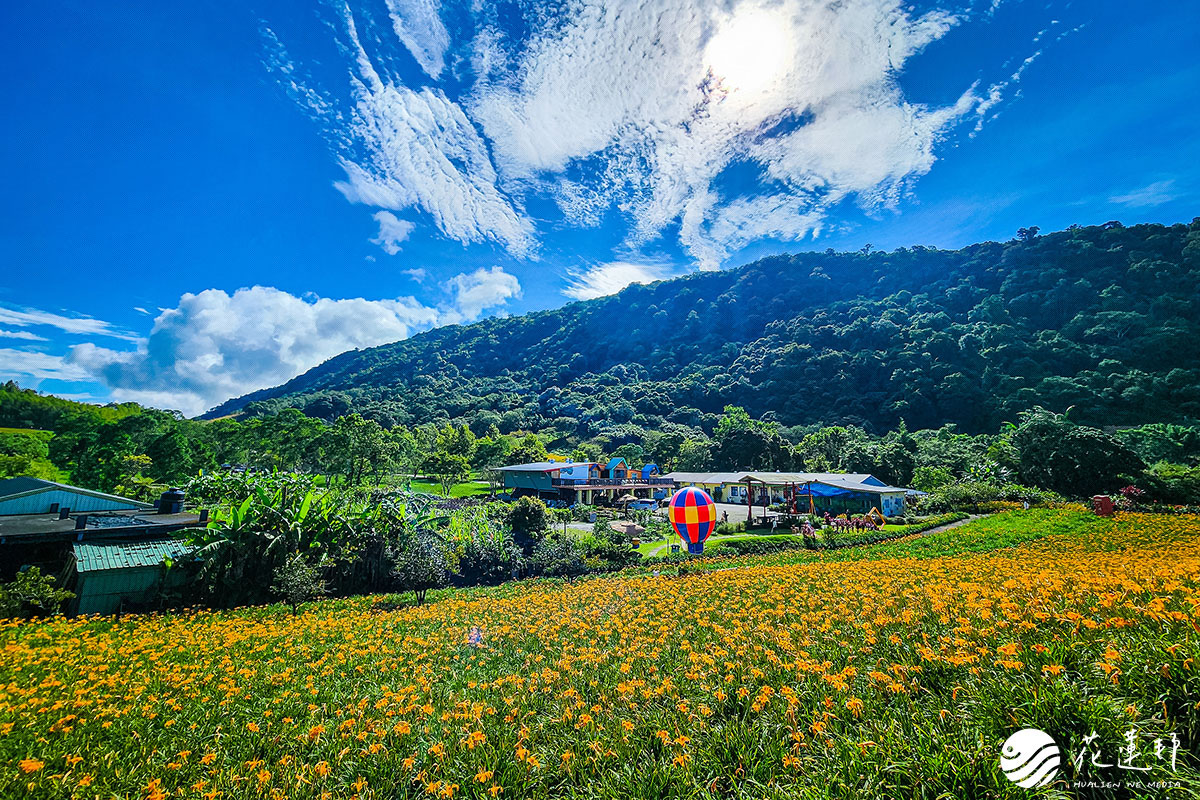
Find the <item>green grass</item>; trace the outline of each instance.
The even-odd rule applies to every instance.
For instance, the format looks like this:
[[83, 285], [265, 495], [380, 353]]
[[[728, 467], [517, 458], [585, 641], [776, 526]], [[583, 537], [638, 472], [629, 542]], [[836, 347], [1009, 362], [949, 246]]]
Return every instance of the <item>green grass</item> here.
[[[449, 497], [456, 498], [479, 495], [486, 495], [490, 493], [490, 485], [483, 481], [470, 481], [457, 484], [452, 488]], [[424, 492], [441, 495], [443, 490], [439, 482], [414, 480], [411, 484], [413, 491]]]
[[0, 434], [10, 434], [34, 436], [46, 440], [53, 438], [55, 432], [46, 430], [36, 429], [15, 428], [11, 427], [0, 427]]

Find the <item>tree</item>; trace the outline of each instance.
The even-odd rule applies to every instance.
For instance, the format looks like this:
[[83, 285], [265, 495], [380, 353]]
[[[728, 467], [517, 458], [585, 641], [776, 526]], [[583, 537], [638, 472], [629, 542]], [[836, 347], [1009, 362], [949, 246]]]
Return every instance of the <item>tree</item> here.
[[821, 429], [804, 437], [795, 449], [795, 458], [805, 470], [816, 472], [831, 471], [841, 472], [850, 471], [871, 471], [870, 440], [861, 429], [851, 427], [833, 426]]
[[1141, 472], [1145, 465], [1128, 447], [1098, 429], [1074, 424], [1064, 416], [1039, 407], [1021, 415], [1021, 423], [1008, 435], [1017, 457], [1017, 466], [1021, 482], [1074, 497], [1086, 496], [1092, 493], [1110, 491], [1130, 483], [1131, 477]]
[[788, 448], [780, 433], [778, 423], [752, 419], [743, 407], [727, 405], [717, 424], [713, 437], [715, 447], [714, 460], [725, 469], [779, 469], [790, 465]]
[[550, 515], [545, 503], [534, 497], [525, 496], [519, 499], [509, 512], [508, 523], [512, 529], [514, 541], [522, 550], [525, 556], [529, 556], [532, 552], [535, 544], [543, 538], [550, 525]]
[[350, 485], [360, 485], [368, 475], [378, 476], [389, 468], [394, 445], [377, 421], [364, 419], [358, 412], [337, 418], [332, 428], [329, 457], [331, 467], [343, 476]]
[[39, 432], [30, 431], [29, 433], [0, 433], [0, 478], [25, 476], [55, 481], [62, 479], [61, 471], [50, 461], [46, 435]]
[[713, 449], [712, 442], [707, 439], [697, 439], [689, 438], [682, 443], [675, 466], [680, 471], [709, 471], [713, 465]]
[[517, 446], [513, 448], [506, 459], [507, 465], [515, 464], [543, 462], [549, 458], [545, 445], [535, 433], [529, 433], [522, 438]]
[[476, 438], [467, 425], [456, 426], [448, 424], [439, 431], [436, 442], [436, 450], [450, 454], [460, 456], [469, 463], [474, 453], [476, 446]]
[[428, 590], [447, 586], [449, 582], [449, 574], [444, 543], [433, 534], [428, 532], [416, 532], [405, 543], [396, 561], [393, 577], [397, 591], [413, 591], [418, 605], [423, 604]]
[[298, 616], [298, 609], [300, 604], [314, 600], [326, 594], [327, 588], [325, 581], [321, 579], [320, 569], [306, 561], [301, 553], [296, 553], [275, 570], [273, 590], [281, 599], [289, 604], [294, 616]]
[[511, 440], [497, 432], [497, 438], [486, 437], [476, 440], [476, 444], [472, 464], [478, 470], [486, 470], [503, 465], [512, 448]]
[[942, 467], [917, 467], [912, 480], [912, 487], [920, 491], [929, 492], [950, 484], [955, 480], [949, 469]]
[[438, 450], [427, 460], [425, 469], [427, 473], [434, 476], [438, 479], [443, 495], [449, 496], [454, 486], [470, 478], [470, 468], [467, 459], [459, 454]]

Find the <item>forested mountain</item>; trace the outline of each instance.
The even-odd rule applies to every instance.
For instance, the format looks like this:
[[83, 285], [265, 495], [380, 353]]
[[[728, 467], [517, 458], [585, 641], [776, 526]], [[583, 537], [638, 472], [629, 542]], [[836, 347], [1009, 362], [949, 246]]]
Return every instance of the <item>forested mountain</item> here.
[[955, 423], [964, 432], [991, 431], [1032, 406], [1071, 411], [1074, 420], [1101, 426], [1200, 419], [1200, 222], [1189, 224], [1079, 227], [1044, 235], [1024, 228], [1014, 241], [980, 243], [954, 251], [915, 247], [888, 252], [814, 253], [769, 257], [738, 269], [694, 274], [547, 311], [434, 330], [394, 344], [342, 354], [283, 385], [229, 401], [205, 416], [259, 415], [290, 406], [326, 420], [354, 410], [389, 427], [457, 419], [481, 433], [494, 423], [501, 431], [544, 430], [572, 439], [592, 439], [622, 425], [649, 430], [678, 425], [710, 431], [727, 403], [787, 427], [850, 423], [878, 433], [906, 423], [911, 430]]

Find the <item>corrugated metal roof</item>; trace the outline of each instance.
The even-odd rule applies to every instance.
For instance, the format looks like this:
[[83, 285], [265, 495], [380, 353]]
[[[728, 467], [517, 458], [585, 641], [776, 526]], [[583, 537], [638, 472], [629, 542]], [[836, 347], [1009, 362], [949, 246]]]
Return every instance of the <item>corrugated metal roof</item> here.
[[128, 498], [46, 480], [29, 477], [17, 477], [0, 481], [0, 499], [6, 499], [23, 495], [39, 493], [57, 489], [83, 495], [116, 501], [142, 508], [152, 508], [152, 504], [146, 503]]
[[78, 542], [73, 545], [76, 572], [85, 572], [155, 566], [163, 563], [165, 557], [176, 558], [189, 552], [191, 548], [185, 541], [171, 539], [162, 539], [136, 542], [104, 543]]
[[28, 477], [14, 477], [0, 481], [0, 498], [2, 498], [38, 489], [54, 486], [55, 484], [49, 481]]
[[551, 462], [547, 461], [512, 465], [496, 468], [500, 471], [513, 471], [544, 472], [555, 471], [583, 464], [588, 464], [591, 462]]
[[707, 473], [673, 472], [663, 476], [678, 483], [691, 484], [724, 484], [745, 483], [747, 479], [770, 485], [821, 483], [842, 488], [878, 494], [904, 491], [903, 488], [887, 486], [869, 474], [863, 473], [792, 473], [747, 471], [749, 472], [721, 472]]

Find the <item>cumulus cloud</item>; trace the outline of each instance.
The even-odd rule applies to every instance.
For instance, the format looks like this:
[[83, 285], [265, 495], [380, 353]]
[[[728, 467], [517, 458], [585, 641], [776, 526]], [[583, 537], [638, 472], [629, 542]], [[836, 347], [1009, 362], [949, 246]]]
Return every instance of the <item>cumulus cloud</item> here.
[[414, 228], [413, 223], [398, 218], [393, 214], [387, 211], [380, 211], [372, 216], [379, 225], [379, 233], [371, 242], [377, 244], [390, 255], [396, 255], [400, 250], [399, 246], [409, 235]]
[[443, 311], [442, 321], [447, 323], [472, 321], [479, 318], [485, 310], [501, 306], [509, 300], [519, 298], [521, 294], [521, 289], [518, 279], [497, 266], [487, 269], [481, 268], [471, 273], [457, 275], [448, 282], [453, 295], [451, 307]]
[[644, 284], [673, 277], [678, 273], [667, 265], [658, 263], [639, 263], [615, 261], [594, 266], [584, 270], [577, 270], [569, 272], [569, 283], [562, 291], [563, 295], [578, 300], [586, 300], [613, 294], [634, 283]]
[[412, 333], [442, 324], [475, 320], [483, 312], [520, 295], [519, 281], [498, 267], [455, 276], [447, 283], [448, 301], [434, 309], [408, 296], [389, 300], [302, 298], [272, 287], [255, 286], [230, 293], [217, 289], [182, 295], [178, 305], [159, 314], [148, 337], [135, 350], [121, 351], [86, 343], [73, 347], [65, 367], [78, 377], [91, 376], [111, 388], [114, 398], [173, 408], [194, 416], [231, 397], [280, 384], [346, 350], [370, 347], [406, 338]]
[[[338, 111], [325, 93], [297, 85], [298, 69], [279, 57], [281, 84], [325, 124], [347, 177], [337, 187], [351, 200], [389, 211], [415, 209], [449, 238], [465, 243], [492, 241], [523, 258], [537, 255], [537, 232], [526, 204], [553, 200], [567, 225], [596, 226], [614, 210], [627, 225], [625, 246], [636, 247], [671, 232], [701, 268], [716, 268], [737, 248], [762, 237], [797, 240], [819, 232], [832, 207], [848, 197], [865, 209], [893, 208], [936, 161], [938, 144], [962, 121], [984, 124], [1038, 53], [983, 92], [966, 76], [956, 99], [933, 107], [906, 99], [898, 80], [912, 57], [988, 9], [917, 9], [902, 0], [731, 0], [707, 5], [681, 0], [566, 0], [558, 5], [521, 5], [517, 24], [488, 3], [469, 6], [471, 39], [455, 45], [431, 0], [387, 0], [392, 30], [425, 73], [405, 81], [387, 53], [387, 35], [358, 33], [372, 18], [346, 7], [337, 26], [351, 63], [348, 106]], [[267, 49], [282, 49], [273, 37]]]

